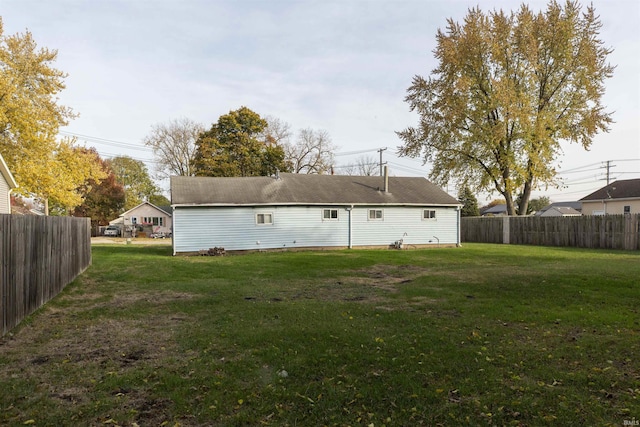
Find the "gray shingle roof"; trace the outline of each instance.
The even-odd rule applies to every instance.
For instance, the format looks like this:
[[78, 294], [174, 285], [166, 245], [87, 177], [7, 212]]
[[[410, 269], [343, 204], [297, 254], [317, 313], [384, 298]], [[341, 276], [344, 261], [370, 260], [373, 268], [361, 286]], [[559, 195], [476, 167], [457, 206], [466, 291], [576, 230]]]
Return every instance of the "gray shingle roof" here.
[[629, 180], [618, 180], [580, 199], [582, 201], [610, 199], [640, 198], [640, 179], [631, 179]]
[[552, 207], [547, 211], [555, 211], [561, 214], [562, 215], [581, 215], [581, 212], [577, 211], [577, 210], [570, 207], [569, 207], [555, 206], [557, 207]]
[[172, 205], [222, 205], [226, 206], [279, 204], [284, 205], [301, 205], [305, 204], [320, 205], [351, 204], [400, 205], [460, 205], [457, 200], [429, 181], [420, 177], [389, 177], [389, 192], [380, 191], [384, 188], [383, 178], [378, 176], [354, 176], [280, 173], [279, 179], [272, 177], [187, 177], [175, 176], [171, 177], [171, 191]]

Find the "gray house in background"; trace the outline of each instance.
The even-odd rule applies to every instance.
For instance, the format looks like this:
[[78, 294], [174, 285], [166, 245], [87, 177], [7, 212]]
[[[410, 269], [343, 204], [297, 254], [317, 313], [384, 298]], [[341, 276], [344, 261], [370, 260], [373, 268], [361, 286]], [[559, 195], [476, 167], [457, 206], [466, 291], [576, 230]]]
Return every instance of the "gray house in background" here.
[[12, 190], [18, 187], [18, 185], [15, 180], [2, 156], [0, 154], [0, 213], [11, 214], [11, 207], [10, 194]]
[[560, 217], [577, 216], [581, 216], [581, 212], [571, 207], [556, 206], [558, 207], [551, 207], [543, 211], [539, 216], [544, 217]]
[[173, 254], [194, 252], [215, 247], [222, 247], [226, 250], [245, 250], [317, 248], [388, 247], [392, 245], [399, 247], [447, 245], [454, 246], [460, 244], [460, 202], [424, 178], [407, 177], [348, 176], [282, 173], [275, 177], [171, 177], [171, 191], [173, 214]]
[[537, 216], [555, 216], [576, 216], [581, 214], [582, 208], [582, 202], [578, 201], [567, 201], [563, 202], [554, 202], [534, 214]]

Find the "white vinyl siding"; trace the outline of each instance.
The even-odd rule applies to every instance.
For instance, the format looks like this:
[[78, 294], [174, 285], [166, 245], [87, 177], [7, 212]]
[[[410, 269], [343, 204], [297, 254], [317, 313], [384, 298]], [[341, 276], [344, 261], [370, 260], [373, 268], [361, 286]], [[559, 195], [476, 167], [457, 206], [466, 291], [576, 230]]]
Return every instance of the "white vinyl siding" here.
[[11, 214], [10, 199], [10, 188], [3, 176], [0, 173], [0, 213], [4, 213]]
[[438, 221], [422, 221], [423, 207], [384, 207], [384, 221], [370, 221], [367, 210], [354, 208], [353, 215], [353, 246], [370, 246], [389, 245], [396, 241], [403, 240], [404, 244], [424, 245], [433, 244], [458, 244], [458, 211], [454, 208], [433, 208], [436, 212]]
[[[423, 221], [422, 216], [426, 208], [418, 206], [414, 207], [399, 206], [395, 207], [355, 206], [349, 213], [347, 206], [331, 208], [337, 210], [339, 220], [324, 220], [324, 208], [315, 206], [238, 207], [177, 207], [174, 211], [173, 221], [174, 231], [174, 249], [176, 253], [193, 252], [214, 247], [223, 247], [228, 250], [252, 250], [286, 248], [323, 247], [349, 247], [349, 227], [351, 226], [351, 246], [387, 246], [401, 239], [407, 245], [458, 244], [458, 211], [454, 208], [443, 207], [429, 208], [436, 211], [437, 220]], [[256, 224], [257, 214], [272, 213], [273, 225]], [[384, 219], [369, 220], [370, 210], [382, 210]]]
[[176, 207], [174, 211], [174, 252], [193, 252], [214, 247], [223, 247], [228, 250], [252, 250], [282, 248], [311, 247], [348, 247], [348, 221], [324, 221], [318, 207], [294, 206], [292, 207], [273, 207], [268, 210], [273, 213], [274, 222], [272, 226], [257, 225], [255, 219], [256, 212], [263, 213], [263, 209], [248, 207], [222, 207], [218, 208], [200, 207], [188, 208]]

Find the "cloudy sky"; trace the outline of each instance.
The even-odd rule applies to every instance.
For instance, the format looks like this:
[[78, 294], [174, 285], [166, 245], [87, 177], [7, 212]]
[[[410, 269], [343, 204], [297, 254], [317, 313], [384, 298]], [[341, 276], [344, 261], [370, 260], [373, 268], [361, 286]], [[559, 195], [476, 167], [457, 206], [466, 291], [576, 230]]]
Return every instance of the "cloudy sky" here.
[[[378, 149], [388, 147], [383, 156], [395, 176], [427, 175], [430, 168], [418, 159], [399, 159], [393, 154], [400, 143], [395, 132], [417, 123], [417, 117], [403, 100], [414, 74], [427, 76], [436, 65], [433, 55], [436, 30], [445, 26], [447, 17], [461, 22], [468, 9], [479, 4], [483, 10], [516, 8], [521, 2], [492, 0], [174, 0], [75, 0], [0, 0], [0, 10], [6, 35], [29, 30], [39, 45], [58, 50], [57, 68], [68, 73], [67, 88], [60, 96], [60, 101], [81, 115], [62, 131], [79, 136], [80, 143], [96, 147], [105, 158], [123, 154], [145, 161], [152, 169], [152, 153], [141, 142], [152, 125], [186, 117], [210, 126], [220, 116], [245, 105], [263, 116], [274, 116], [290, 124], [293, 130], [308, 128], [327, 131], [338, 148], [337, 167], [348, 165], [363, 155], [378, 160]], [[604, 162], [611, 160], [611, 179], [640, 178], [640, 2], [636, 0], [593, 0], [603, 25], [601, 36], [606, 45], [615, 49], [609, 61], [617, 66], [614, 78], [609, 80], [604, 104], [615, 114], [610, 133], [597, 136], [590, 152], [567, 145], [560, 166], [567, 188], [537, 192], [556, 201], [578, 199], [606, 184]], [[529, 1], [534, 11], [544, 8], [546, 2]], [[457, 190], [453, 185], [448, 190], [455, 195]], [[488, 196], [478, 199], [482, 205]]]

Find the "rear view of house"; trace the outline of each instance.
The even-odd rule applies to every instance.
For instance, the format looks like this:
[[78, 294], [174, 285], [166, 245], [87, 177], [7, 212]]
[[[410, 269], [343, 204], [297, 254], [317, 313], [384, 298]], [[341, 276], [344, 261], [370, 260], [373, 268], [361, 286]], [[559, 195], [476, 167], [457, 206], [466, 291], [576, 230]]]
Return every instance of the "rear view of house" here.
[[338, 248], [443, 245], [459, 245], [460, 202], [424, 178], [414, 177], [395, 177], [312, 175], [282, 173], [275, 177], [239, 177], [227, 178], [205, 177], [171, 177], [171, 191], [173, 214], [173, 253], [188, 253], [215, 247], [223, 247], [227, 250], [250, 250], [304, 248]]

